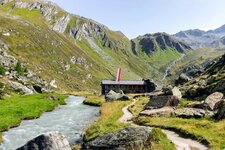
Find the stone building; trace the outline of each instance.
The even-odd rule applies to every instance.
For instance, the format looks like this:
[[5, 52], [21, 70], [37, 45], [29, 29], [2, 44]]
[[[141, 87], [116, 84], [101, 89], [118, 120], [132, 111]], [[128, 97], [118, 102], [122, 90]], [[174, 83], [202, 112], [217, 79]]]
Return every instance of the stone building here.
[[102, 90], [102, 95], [108, 94], [107, 93], [111, 90], [118, 92], [121, 90], [125, 93], [147, 93], [151, 92], [155, 90], [156, 86], [154, 83], [149, 80], [119, 80], [114, 81], [110, 80], [102, 80], [101, 84]]

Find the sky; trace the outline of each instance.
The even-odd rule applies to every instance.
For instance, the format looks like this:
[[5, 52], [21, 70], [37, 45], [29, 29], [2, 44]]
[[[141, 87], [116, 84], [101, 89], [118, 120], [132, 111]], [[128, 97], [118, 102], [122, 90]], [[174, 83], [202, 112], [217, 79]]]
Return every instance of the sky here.
[[172, 34], [176, 33], [182, 30], [192, 29], [196, 29], [196, 28], [204, 30], [214, 29], [219, 27], [225, 24], [225, 0], [50, 0], [58, 5], [62, 8], [71, 13], [85, 17], [90, 18], [100, 23], [105, 25], [111, 29], [115, 31], [122, 31], [127, 37], [131, 39], [136, 37], [147, 33], [166, 32]]

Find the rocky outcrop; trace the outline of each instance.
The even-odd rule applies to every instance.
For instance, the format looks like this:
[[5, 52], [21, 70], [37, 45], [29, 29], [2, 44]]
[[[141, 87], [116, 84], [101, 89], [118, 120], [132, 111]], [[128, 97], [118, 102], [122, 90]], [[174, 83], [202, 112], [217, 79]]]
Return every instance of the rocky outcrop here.
[[126, 95], [122, 92], [124, 91], [120, 91], [120, 93], [117, 93], [111, 90], [110, 92], [105, 95], [105, 98], [108, 103], [108, 101], [121, 100], [129, 100], [130, 98]]
[[[21, 94], [30, 94], [37, 93], [52, 92], [52, 91], [47, 82], [37, 75], [29, 70], [28, 70], [22, 74], [18, 73], [15, 69], [16, 64], [17, 66], [18, 61], [16, 58], [8, 54], [9, 49], [7, 45], [3, 42], [0, 39], [0, 63], [4, 68], [6, 72], [5, 73], [6, 78], [2, 79], [2, 80], [8, 89], [18, 92]], [[20, 65], [24, 68], [23, 64]]]
[[71, 15], [67, 14], [69, 15], [62, 16], [61, 18], [57, 19], [57, 21], [52, 25], [52, 29], [60, 33], [66, 32], [65, 31], [69, 22], [71, 18]]
[[64, 135], [58, 132], [49, 132], [45, 134], [43, 134], [41, 135], [28, 142], [23, 146], [17, 149], [18, 150], [71, 150], [71, 148], [68, 141], [67, 140]]
[[178, 105], [179, 103], [179, 99], [175, 96], [169, 95], [167, 96], [152, 96], [150, 99], [149, 103], [147, 105], [146, 103], [145, 109], [155, 109], [164, 107], [169, 106], [174, 107]]
[[208, 109], [212, 111], [217, 110], [221, 103], [223, 103], [223, 97], [224, 97], [223, 93], [217, 92], [214, 93], [210, 95], [206, 98], [205, 102], [204, 102]]
[[144, 116], [155, 117], [160, 117], [164, 116], [162, 117], [167, 117], [171, 116], [174, 111], [174, 108], [170, 107], [162, 107], [164, 108], [154, 109], [148, 109], [143, 111], [139, 113], [140, 116]]
[[187, 118], [199, 118], [204, 117], [206, 116], [211, 117], [215, 114], [213, 112], [201, 109], [193, 108], [182, 108], [184, 109], [179, 109], [175, 110], [174, 114], [176, 117]]
[[98, 137], [91, 141], [85, 142], [83, 145], [84, 149], [87, 150], [127, 150], [131, 149], [136, 150], [142, 149], [147, 145], [149, 145], [149, 139], [151, 132], [150, 128], [144, 127], [129, 127], [113, 133], [108, 133], [102, 136]]

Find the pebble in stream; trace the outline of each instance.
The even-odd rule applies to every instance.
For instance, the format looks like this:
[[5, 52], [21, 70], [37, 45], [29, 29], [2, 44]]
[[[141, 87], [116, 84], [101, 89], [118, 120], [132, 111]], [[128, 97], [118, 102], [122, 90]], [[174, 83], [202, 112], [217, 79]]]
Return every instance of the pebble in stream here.
[[18, 127], [10, 129], [8, 132], [3, 132], [3, 143], [4, 144], [0, 145], [0, 150], [13, 150], [23, 145], [28, 141], [34, 138], [43, 133], [49, 132], [52, 131], [58, 131], [64, 134], [70, 143], [71, 144], [73, 144], [77, 142], [80, 142], [82, 138], [81, 137], [83, 130], [89, 123], [97, 117], [99, 112], [99, 108], [85, 105], [83, 103], [84, 98], [82, 97], [70, 96], [66, 99], [67, 105], [63, 105], [56, 108], [54, 111], [45, 113], [39, 118], [34, 120], [30, 120], [22, 121], [21, 125]]

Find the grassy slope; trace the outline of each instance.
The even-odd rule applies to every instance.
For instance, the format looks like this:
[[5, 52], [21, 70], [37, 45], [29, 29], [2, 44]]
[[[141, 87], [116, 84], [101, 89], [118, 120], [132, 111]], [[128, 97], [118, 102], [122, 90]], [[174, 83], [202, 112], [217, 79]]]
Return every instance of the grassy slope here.
[[[60, 99], [59, 101], [55, 101], [47, 99], [46, 96], [48, 96], [48, 94], [38, 94], [34, 95], [20, 96], [8, 97], [3, 100], [0, 100], [0, 134], [1, 135], [1, 131], [5, 131], [12, 127], [18, 126], [20, 124], [21, 120], [28, 119], [38, 118], [42, 113], [47, 111], [51, 111], [57, 106], [63, 104], [65, 104], [64, 99], [67, 97], [63, 95], [54, 94], [52, 95], [59, 97]], [[2, 137], [0, 135], [0, 140], [1, 138]]]
[[[148, 102], [147, 98], [143, 97], [138, 99], [133, 107], [130, 107], [129, 110], [133, 113], [136, 118], [134, 119], [137, 124], [152, 126], [163, 128], [173, 129], [191, 137], [195, 138], [199, 141], [203, 141], [205, 140], [209, 143], [211, 148], [217, 150], [225, 148], [225, 120], [219, 121], [211, 120], [206, 118], [200, 119], [186, 119], [171, 117], [138, 117], [138, 113], [143, 110], [144, 105]], [[181, 100], [181, 105], [178, 105], [179, 108], [183, 108], [187, 103], [190, 103], [194, 101], [185, 100]]]

